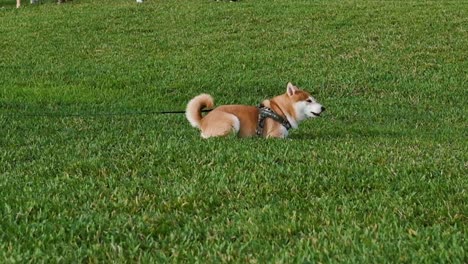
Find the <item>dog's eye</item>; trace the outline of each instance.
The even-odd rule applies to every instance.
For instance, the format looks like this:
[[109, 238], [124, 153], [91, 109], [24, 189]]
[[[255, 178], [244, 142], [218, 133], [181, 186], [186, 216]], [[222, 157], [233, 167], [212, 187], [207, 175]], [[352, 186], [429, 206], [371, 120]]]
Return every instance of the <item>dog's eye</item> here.
[[312, 103], [312, 100], [311, 99], [307, 99], [306, 102], [308, 103]]

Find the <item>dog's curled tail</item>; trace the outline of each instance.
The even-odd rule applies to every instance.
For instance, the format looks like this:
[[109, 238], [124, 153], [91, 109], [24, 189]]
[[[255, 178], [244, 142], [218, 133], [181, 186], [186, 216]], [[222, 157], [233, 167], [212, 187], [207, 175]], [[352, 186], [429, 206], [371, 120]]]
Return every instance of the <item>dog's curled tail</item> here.
[[213, 108], [214, 104], [214, 101], [212, 97], [208, 94], [201, 94], [191, 99], [187, 105], [186, 112], [185, 112], [187, 120], [188, 120], [193, 127], [201, 128], [200, 127], [200, 123], [202, 118], [201, 111], [206, 108]]

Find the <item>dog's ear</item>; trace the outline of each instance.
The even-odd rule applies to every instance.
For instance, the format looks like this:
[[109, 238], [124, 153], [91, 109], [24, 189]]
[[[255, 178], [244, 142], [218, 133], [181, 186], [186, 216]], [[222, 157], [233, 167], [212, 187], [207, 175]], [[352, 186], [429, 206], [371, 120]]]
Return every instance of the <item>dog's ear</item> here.
[[288, 96], [293, 96], [298, 90], [299, 89], [290, 82], [287, 85], [287, 92]]

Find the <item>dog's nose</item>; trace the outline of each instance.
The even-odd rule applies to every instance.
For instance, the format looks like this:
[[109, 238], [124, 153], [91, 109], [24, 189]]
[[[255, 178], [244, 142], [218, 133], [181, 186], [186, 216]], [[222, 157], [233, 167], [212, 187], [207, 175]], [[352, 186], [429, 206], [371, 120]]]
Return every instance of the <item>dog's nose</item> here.
[[321, 112], [323, 112], [327, 109], [326, 108], [322, 106], [321, 108]]

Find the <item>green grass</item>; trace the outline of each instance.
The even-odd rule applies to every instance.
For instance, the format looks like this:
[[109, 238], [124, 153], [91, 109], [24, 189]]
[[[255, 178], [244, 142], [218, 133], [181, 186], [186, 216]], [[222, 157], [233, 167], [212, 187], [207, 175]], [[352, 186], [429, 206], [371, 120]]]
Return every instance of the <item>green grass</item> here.
[[[122, 0], [75, 0], [72, 4], [57, 5], [50, 1], [15, 9], [13, 0], [0, 0], [0, 262], [146, 262], [256, 262], [467, 263], [468, 199], [467, 159], [468, 3], [461, 1], [340, 1], [244, 0], [237, 3], [206, 1], [166, 1], [148, 0], [142, 5]], [[188, 100], [201, 92], [211, 93], [219, 104], [237, 103], [254, 105], [283, 91], [288, 80], [310, 91], [328, 109], [323, 118], [306, 121], [285, 140], [222, 138], [203, 140], [181, 115], [131, 115], [127, 113], [184, 109]], [[45, 113], [79, 116], [40, 116]]]

